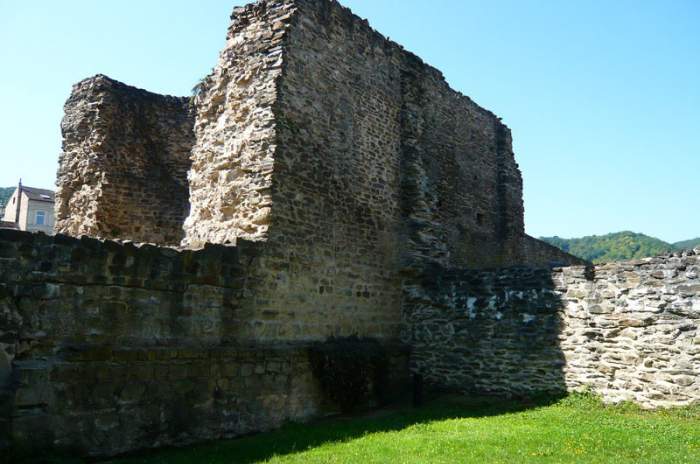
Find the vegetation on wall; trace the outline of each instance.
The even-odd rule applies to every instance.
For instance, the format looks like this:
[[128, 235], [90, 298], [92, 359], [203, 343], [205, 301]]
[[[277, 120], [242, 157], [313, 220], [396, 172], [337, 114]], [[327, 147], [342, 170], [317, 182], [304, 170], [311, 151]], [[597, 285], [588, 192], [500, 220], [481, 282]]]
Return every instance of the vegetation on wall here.
[[558, 237], [541, 237], [542, 240], [578, 257], [597, 263], [649, 257], [680, 250], [692, 248], [700, 243], [700, 238], [676, 243], [668, 243], [661, 240], [644, 234], [626, 231], [599, 236], [594, 235], [578, 238], [567, 239]]

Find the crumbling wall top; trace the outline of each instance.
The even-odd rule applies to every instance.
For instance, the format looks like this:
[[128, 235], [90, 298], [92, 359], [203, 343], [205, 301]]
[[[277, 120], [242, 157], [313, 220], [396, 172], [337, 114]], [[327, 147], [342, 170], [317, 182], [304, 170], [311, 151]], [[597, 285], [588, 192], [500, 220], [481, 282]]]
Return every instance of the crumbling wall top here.
[[129, 86], [102, 75], [97, 75], [76, 84], [65, 106], [65, 115], [62, 122], [63, 150], [59, 160], [56, 201], [56, 232], [77, 236], [82, 234], [103, 238], [117, 238], [176, 245], [183, 238], [182, 225], [189, 210], [189, 191], [187, 175], [191, 162], [189, 156], [194, 140], [193, 130], [194, 118], [189, 98], [163, 96]]

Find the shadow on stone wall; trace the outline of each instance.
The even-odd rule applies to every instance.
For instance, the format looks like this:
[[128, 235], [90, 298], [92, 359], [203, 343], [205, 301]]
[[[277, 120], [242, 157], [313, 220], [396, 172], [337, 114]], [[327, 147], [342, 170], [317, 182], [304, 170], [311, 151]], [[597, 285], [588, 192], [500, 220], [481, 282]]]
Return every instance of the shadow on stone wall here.
[[[566, 361], [560, 345], [560, 339], [565, 329], [562, 319], [564, 305], [556, 273], [549, 269], [514, 268], [495, 271], [479, 271], [432, 268], [410, 278], [404, 288], [404, 310], [410, 333], [405, 334], [406, 341], [413, 346], [411, 369], [423, 377], [427, 389], [433, 389], [495, 395], [509, 397], [530, 397], [542, 394], [559, 394], [567, 391], [564, 372]], [[581, 279], [589, 278], [583, 266], [578, 269]]]
[[406, 276], [404, 287], [404, 316], [407, 322], [404, 341], [413, 346], [412, 370], [424, 378], [427, 388], [508, 396], [523, 396], [586, 389], [596, 392], [607, 402], [631, 401], [650, 408], [682, 406], [700, 402], [700, 255], [694, 250], [665, 256], [605, 264], [594, 267], [578, 266], [548, 269], [513, 268], [488, 271], [475, 271], [434, 267]]

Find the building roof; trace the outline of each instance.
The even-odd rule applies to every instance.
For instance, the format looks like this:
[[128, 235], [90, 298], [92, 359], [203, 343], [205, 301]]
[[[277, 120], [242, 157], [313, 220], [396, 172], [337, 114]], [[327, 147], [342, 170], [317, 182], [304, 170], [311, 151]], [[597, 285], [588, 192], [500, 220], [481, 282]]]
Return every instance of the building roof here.
[[29, 200], [49, 202], [54, 203], [55, 201], [55, 194], [53, 191], [49, 190], [30, 187], [22, 186], [22, 191], [28, 196]]

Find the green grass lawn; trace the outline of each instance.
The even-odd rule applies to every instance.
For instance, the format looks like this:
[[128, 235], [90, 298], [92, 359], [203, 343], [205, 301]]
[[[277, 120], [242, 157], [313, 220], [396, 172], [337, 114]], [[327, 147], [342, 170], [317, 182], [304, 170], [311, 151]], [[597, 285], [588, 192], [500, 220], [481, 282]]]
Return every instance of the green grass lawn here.
[[594, 397], [587, 395], [573, 395], [557, 401], [519, 402], [490, 399], [470, 400], [451, 397], [432, 401], [417, 409], [406, 407], [368, 415], [332, 419], [306, 425], [290, 424], [275, 432], [180, 449], [163, 450], [134, 457], [113, 460], [113, 464], [155, 464], [294, 463], [490, 463], [700, 463], [700, 407], [649, 412], [630, 405], [604, 406]]

